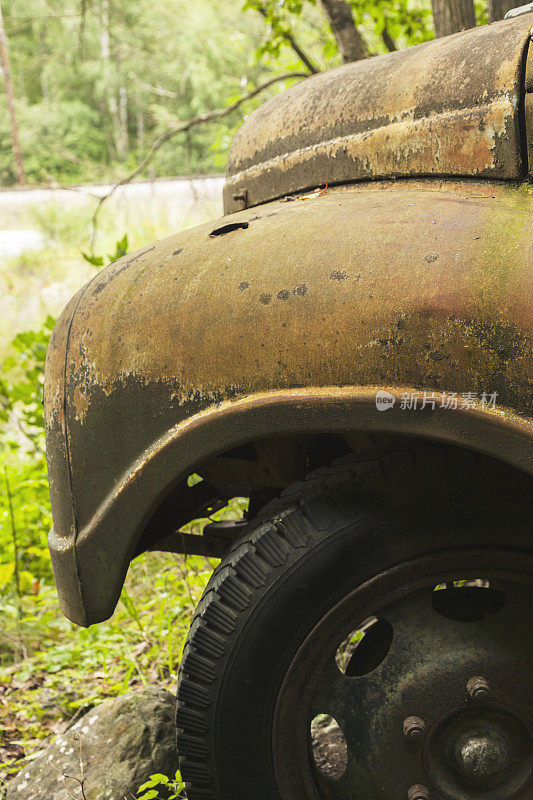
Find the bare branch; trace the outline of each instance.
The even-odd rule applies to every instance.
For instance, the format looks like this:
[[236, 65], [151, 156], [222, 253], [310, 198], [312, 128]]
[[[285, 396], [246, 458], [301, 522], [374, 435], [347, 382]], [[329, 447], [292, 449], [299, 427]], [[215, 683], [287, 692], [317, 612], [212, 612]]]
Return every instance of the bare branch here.
[[327, 17], [336, 40], [342, 57], [344, 62], [349, 62], [361, 60], [367, 58], [367, 51], [365, 43], [360, 33], [355, 24], [349, 3], [345, 0], [319, 0], [322, 8]]
[[[279, 28], [277, 31], [282, 38], [287, 42], [303, 63], [312, 74], [316, 74], [320, 71], [309, 57], [305, 53], [295, 39], [293, 35], [289, 31]], [[257, 9], [264, 18], [268, 20], [269, 18], [267, 9], [263, 5], [258, 5]]]
[[[54, 764], [51, 764], [52, 769], [62, 776], [66, 780], [72, 780], [78, 783], [80, 787], [82, 794], [83, 800], [87, 800], [84, 789], [84, 779], [81, 779], [75, 776], [68, 775], [61, 770], [54, 766]], [[65, 792], [70, 799], [71, 800], [76, 800], [76, 798], [65, 788]]]
[[178, 134], [187, 132], [194, 127], [229, 115], [243, 104], [276, 83], [293, 78], [304, 78], [309, 77], [308, 73], [298, 72], [289, 72], [272, 78], [257, 87], [239, 98], [224, 108], [210, 111], [192, 118], [181, 124], [170, 128], [156, 138], [147, 154], [133, 171], [124, 178], [114, 184], [109, 192], [100, 197], [92, 218], [91, 253], [94, 257], [94, 252], [99, 216], [104, 204], [119, 188], [132, 182], [146, 167], [151, 161], [158, 150], [167, 142]]
[[[73, 780], [79, 784], [83, 800], [87, 800], [85, 789], [85, 778], [82, 754], [82, 750], [81, 737], [74, 735], [74, 739], [79, 741], [79, 761], [81, 774], [81, 778], [69, 775], [60, 770], [52, 763], [51, 766], [55, 771], [62, 775], [65, 780]], [[71, 800], [77, 800], [70, 793], [65, 786], [65, 792]]]
[[130, 77], [142, 88], [161, 97], [175, 99], [181, 96], [176, 92], [171, 91], [164, 88], [151, 85], [140, 80], [137, 76], [130, 72]]

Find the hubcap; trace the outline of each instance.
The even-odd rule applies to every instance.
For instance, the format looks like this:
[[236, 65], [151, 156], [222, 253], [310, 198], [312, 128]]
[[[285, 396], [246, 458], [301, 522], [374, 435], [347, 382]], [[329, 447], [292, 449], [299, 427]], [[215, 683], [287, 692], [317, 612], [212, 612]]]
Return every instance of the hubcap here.
[[473, 781], [483, 783], [508, 767], [510, 762], [510, 752], [508, 743], [504, 736], [498, 731], [478, 729], [462, 736], [457, 743], [455, 749], [455, 761], [460, 772]]
[[[446, 573], [426, 557], [381, 574], [345, 598], [318, 623], [293, 659], [277, 702], [273, 740], [277, 785], [285, 800], [354, 800], [395, 800], [426, 796], [431, 800], [523, 800], [533, 797], [533, 693], [530, 685], [533, 656], [529, 623], [532, 576], [523, 556], [482, 552], [449, 554]], [[329, 759], [333, 766], [328, 768], [328, 742], [336, 741]]]

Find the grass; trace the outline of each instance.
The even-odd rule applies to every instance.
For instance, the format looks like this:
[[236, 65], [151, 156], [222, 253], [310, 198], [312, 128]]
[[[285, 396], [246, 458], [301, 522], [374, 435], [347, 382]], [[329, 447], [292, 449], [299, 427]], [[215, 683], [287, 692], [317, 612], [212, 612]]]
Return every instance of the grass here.
[[[19, 617], [15, 594], [7, 592], [0, 597], [0, 643], [3, 665], [0, 669], [0, 780], [6, 780], [17, 772], [54, 736], [62, 732], [80, 716], [107, 698], [117, 696], [143, 685], [159, 685], [175, 692], [178, 668], [185, 639], [197, 603], [217, 561], [200, 557], [150, 553], [138, 557], [131, 567], [116, 611], [110, 621], [84, 629], [71, 624], [60, 612], [55, 589], [51, 581], [44, 581], [35, 594], [27, 593], [22, 598], [22, 616]], [[235, 498], [228, 507], [214, 514], [215, 519], [240, 518], [246, 506], [245, 498]], [[187, 532], [199, 534], [207, 520], [196, 520], [187, 527]]]

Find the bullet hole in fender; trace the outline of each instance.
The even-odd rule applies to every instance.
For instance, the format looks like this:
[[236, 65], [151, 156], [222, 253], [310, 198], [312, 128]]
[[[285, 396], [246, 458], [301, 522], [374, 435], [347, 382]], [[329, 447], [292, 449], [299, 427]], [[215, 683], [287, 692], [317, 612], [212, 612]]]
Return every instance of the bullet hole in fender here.
[[214, 230], [208, 235], [213, 238], [224, 235], [239, 229], [246, 229], [250, 226], [248, 222], [237, 222], [233, 223], [230, 223]]

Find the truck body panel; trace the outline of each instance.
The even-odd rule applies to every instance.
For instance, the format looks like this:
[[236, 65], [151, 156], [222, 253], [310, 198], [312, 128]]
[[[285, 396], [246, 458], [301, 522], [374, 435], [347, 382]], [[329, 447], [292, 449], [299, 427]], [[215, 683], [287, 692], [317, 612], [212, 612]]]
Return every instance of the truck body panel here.
[[[84, 625], [111, 615], [127, 568], [154, 509], [173, 485], [205, 459], [238, 444], [264, 436], [308, 430], [369, 430], [417, 434], [477, 449], [531, 471], [531, 374], [533, 187], [472, 181], [410, 181], [390, 183], [365, 183], [271, 203], [180, 234], [120, 260], [99, 272], [68, 306], [54, 331], [48, 357], [45, 400], [54, 528], [49, 541], [64, 613]], [[442, 395], [497, 395], [494, 406], [441, 408]], [[401, 409], [402, 396], [413, 393], [435, 399], [417, 410]], [[397, 402], [383, 413], [374, 402], [378, 390], [388, 391]]]

